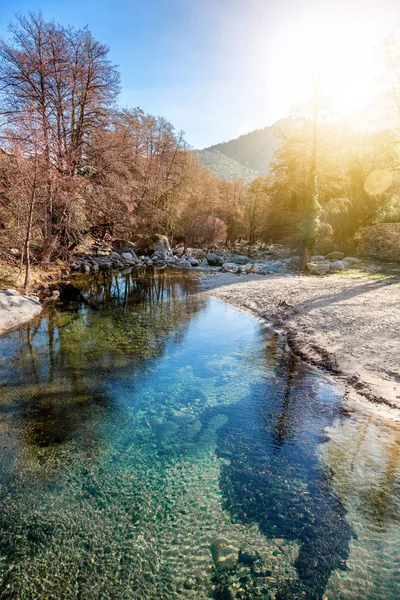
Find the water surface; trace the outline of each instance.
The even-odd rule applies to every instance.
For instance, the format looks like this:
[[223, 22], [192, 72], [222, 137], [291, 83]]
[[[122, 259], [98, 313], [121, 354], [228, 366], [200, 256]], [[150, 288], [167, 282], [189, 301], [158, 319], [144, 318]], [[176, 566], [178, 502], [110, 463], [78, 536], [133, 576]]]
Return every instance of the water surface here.
[[[352, 411], [336, 386], [292, 356], [284, 341], [252, 317], [220, 301], [199, 294], [195, 275], [174, 271], [169, 274], [104, 276], [79, 281], [86, 301], [58, 305], [31, 324], [1, 339], [0, 376], [0, 597], [20, 599], [230, 599], [375, 599], [396, 600], [400, 599], [400, 449], [398, 428], [381, 423], [368, 412]], [[210, 546], [216, 538], [219, 545], [233, 547], [234, 563], [230, 570], [215, 569]]]

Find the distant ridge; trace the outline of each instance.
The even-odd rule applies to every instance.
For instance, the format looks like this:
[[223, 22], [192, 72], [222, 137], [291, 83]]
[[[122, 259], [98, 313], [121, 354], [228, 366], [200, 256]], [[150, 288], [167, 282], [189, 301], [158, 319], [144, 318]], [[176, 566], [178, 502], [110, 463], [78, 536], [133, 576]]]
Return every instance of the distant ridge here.
[[248, 183], [263, 174], [244, 165], [229, 157], [217, 150], [212, 150], [204, 149], [195, 152], [202, 165], [208, 168], [212, 171], [219, 177], [224, 180], [231, 181], [242, 179], [247, 183]]
[[279, 142], [279, 137], [293, 124], [293, 119], [289, 117], [277, 122], [271, 126], [242, 135], [235, 139], [208, 147], [196, 152], [200, 162], [214, 172], [223, 179], [232, 181], [242, 178], [248, 182], [260, 176], [268, 173], [270, 163]]
[[[261, 175], [265, 176], [269, 170], [271, 162], [280, 139], [286, 132], [290, 132], [297, 127], [300, 119], [293, 117], [288, 117], [278, 121], [271, 126], [256, 130], [232, 140], [214, 145], [196, 152], [200, 162], [223, 179], [231, 181], [242, 179], [249, 182]], [[344, 132], [371, 132], [383, 130], [400, 130], [400, 118], [391, 96], [387, 95], [375, 101], [366, 107], [352, 112], [339, 120], [337, 124], [342, 127]]]

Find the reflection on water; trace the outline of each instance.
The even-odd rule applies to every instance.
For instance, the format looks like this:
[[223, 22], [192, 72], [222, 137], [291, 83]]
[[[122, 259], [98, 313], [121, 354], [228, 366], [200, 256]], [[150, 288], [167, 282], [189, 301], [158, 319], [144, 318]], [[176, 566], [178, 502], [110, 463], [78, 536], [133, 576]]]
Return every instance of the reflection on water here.
[[[345, 410], [339, 390], [290, 354], [281, 338], [265, 329], [251, 316], [197, 293], [197, 280], [191, 273], [134, 277], [129, 274], [80, 280], [84, 301], [58, 306], [26, 327], [1, 339], [0, 386], [0, 591], [0, 598], [153, 599], [191, 598], [340, 599], [399, 599], [400, 553], [400, 458], [399, 431], [377, 421], [369, 414]], [[216, 568], [210, 548], [213, 541], [214, 557], [229, 551], [228, 569]]]

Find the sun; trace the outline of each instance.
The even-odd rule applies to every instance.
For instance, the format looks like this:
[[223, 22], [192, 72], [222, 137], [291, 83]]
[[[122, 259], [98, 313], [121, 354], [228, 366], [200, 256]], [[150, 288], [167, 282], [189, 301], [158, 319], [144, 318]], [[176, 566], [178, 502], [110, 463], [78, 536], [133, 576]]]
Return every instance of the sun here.
[[325, 16], [308, 14], [295, 24], [283, 29], [279, 36], [279, 45], [281, 49], [280, 64], [284, 65], [286, 81], [285, 92], [293, 97], [293, 106], [299, 98], [305, 100], [311, 96], [312, 82], [316, 75], [321, 82], [325, 96], [330, 99], [330, 110], [337, 116], [344, 115], [373, 103], [380, 91], [379, 74], [383, 68], [382, 53], [384, 37], [388, 34], [387, 24], [357, 15], [345, 13], [343, 9]]

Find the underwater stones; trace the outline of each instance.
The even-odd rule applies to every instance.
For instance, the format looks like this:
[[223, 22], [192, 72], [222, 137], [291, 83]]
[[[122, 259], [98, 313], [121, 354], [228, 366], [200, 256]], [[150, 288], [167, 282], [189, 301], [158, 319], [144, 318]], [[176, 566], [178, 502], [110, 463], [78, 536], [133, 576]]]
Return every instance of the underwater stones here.
[[250, 566], [254, 565], [257, 559], [259, 559], [259, 555], [258, 551], [254, 547], [249, 544], [245, 544], [240, 547], [239, 553], [239, 562], [245, 565]]
[[216, 537], [210, 545], [210, 549], [214, 563], [217, 569], [224, 570], [231, 570], [235, 568], [238, 562], [238, 549], [229, 543], [227, 539], [223, 537]]

